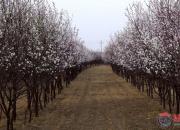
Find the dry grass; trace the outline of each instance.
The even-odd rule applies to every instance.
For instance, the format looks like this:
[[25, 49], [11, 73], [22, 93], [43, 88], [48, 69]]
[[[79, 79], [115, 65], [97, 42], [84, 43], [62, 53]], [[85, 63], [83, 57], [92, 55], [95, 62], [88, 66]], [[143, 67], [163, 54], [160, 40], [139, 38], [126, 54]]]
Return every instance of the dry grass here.
[[[159, 130], [158, 126], [156, 122], [156, 118], [159, 113], [163, 111], [162, 107], [161, 107], [157, 101], [153, 100], [148, 97], [143, 93], [141, 93], [135, 88], [121, 78], [114, 74], [109, 66], [98, 66], [89, 69], [83, 72], [78, 76], [76, 80], [71, 83], [70, 87], [64, 89], [61, 95], [57, 97], [53, 103], [49, 104], [47, 108], [40, 112], [40, 117], [33, 119], [32, 123], [26, 125], [18, 123], [16, 125], [16, 130]], [[21, 119], [17, 122], [23, 122]]]

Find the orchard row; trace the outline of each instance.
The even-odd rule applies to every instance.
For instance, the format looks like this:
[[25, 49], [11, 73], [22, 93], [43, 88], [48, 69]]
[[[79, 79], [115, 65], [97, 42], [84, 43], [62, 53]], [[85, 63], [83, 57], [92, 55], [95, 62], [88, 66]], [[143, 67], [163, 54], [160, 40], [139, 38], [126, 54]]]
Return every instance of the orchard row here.
[[39, 111], [41, 110], [60, 93], [63, 88], [63, 84], [67, 85], [83, 70], [89, 66], [98, 62], [99, 62], [99, 54], [89, 50], [83, 45], [83, 41], [78, 36], [78, 29], [72, 26], [71, 19], [66, 11], [57, 11], [54, 4], [49, 2], [46, 0], [0, 0], [0, 112], [1, 110], [0, 118], [3, 114], [7, 122], [7, 130], [13, 130], [13, 124], [16, 120], [17, 116], [17, 102], [20, 100], [24, 100], [27, 102], [23, 105], [26, 106], [25, 115], [25, 120], [31, 121], [33, 116], [39, 116]]
[[137, 3], [130, 6], [127, 10], [126, 14], [128, 19], [128, 23], [126, 27], [123, 31], [117, 33], [109, 40], [110, 45], [106, 47], [105, 56], [106, 60], [111, 64], [114, 71], [118, 74], [124, 77], [127, 81], [131, 83], [135, 86], [141, 91], [146, 91], [148, 96], [153, 98], [158, 96], [160, 98], [160, 102], [166, 109], [168, 104], [169, 112], [173, 112], [180, 113], [180, 0], [150, 0], [145, 3]]

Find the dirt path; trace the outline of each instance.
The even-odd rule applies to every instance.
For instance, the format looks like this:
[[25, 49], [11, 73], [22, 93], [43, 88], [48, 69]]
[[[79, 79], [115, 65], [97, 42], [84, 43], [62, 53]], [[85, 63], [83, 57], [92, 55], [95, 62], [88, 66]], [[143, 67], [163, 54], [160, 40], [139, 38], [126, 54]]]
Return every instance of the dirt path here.
[[127, 83], [121, 78], [114, 74], [109, 66], [98, 66], [89, 69], [83, 72], [79, 75], [75, 81], [73, 81], [69, 88], [65, 88], [60, 96], [47, 108], [42, 111], [40, 117], [33, 119], [32, 123], [22, 127], [23, 130], [158, 130], [155, 118], [161, 109], [161, 107], [157, 101], [152, 100], [145, 95], [141, 93], [131, 85]]

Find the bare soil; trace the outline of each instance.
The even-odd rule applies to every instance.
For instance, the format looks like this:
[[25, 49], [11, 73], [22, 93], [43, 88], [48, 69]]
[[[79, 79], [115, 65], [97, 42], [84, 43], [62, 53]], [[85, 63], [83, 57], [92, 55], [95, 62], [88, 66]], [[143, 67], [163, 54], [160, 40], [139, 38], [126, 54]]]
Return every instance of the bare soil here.
[[60, 95], [41, 112], [39, 117], [33, 119], [32, 123], [24, 124], [21, 120], [16, 123], [16, 129], [19, 130], [160, 130], [157, 124], [156, 120], [157, 116], [160, 112], [164, 111], [157, 100], [158, 99], [152, 99], [146, 96], [146, 94], [140, 92], [134, 87], [112, 72], [111, 68], [108, 66], [97, 66], [86, 70], [79, 75], [71, 84], [69, 87], [64, 89], [61, 95]]

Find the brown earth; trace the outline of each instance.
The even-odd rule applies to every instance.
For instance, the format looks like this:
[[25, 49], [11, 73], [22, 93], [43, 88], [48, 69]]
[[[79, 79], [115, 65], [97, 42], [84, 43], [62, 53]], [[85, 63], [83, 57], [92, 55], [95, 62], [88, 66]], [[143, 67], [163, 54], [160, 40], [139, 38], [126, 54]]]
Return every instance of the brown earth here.
[[109, 66], [97, 66], [86, 70], [79, 75], [75, 81], [73, 81], [69, 87], [64, 89], [61, 95], [58, 96], [53, 103], [51, 103], [41, 112], [39, 117], [33, 119], [32, 123], [24, 125], [20, 123], [24, 121], [19, 121], [16, 124], [16, 129], [19, 130], [159, 130], [158, 126], [156, 122], [157, 115], [163, 110], [158, 101], [154, 99], [151, 99], [143, 93], [139, 92], [136, 88], [132, 86], [121, 78], [114, 74]]

